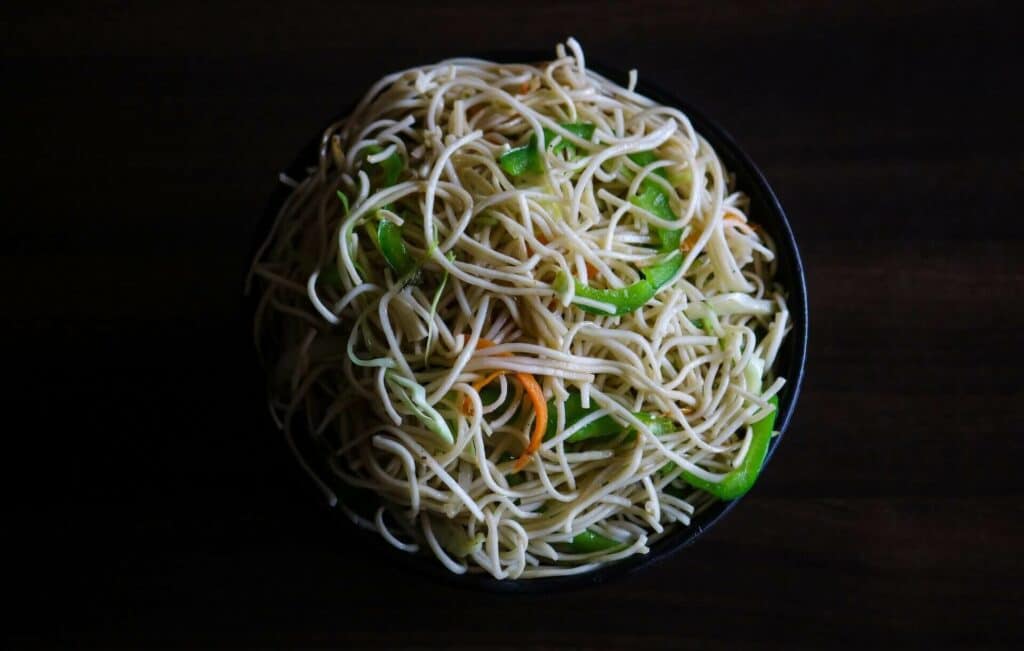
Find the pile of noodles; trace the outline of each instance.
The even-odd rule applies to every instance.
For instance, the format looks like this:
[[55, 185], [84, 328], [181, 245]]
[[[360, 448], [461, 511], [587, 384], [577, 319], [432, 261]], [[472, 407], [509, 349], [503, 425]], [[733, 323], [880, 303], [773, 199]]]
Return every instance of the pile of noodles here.
[[[750, 443], [750, 426], [774, 409], [767, 401], [784, 385], [771, 371], [789, 322], [782, 289], [773, 283], [774, 243], [746, 214], [747, 202], [714, 152], [681, 112], [635, 93], [636, 73], [624, 88], [586, 69], [582, 49], [570, 38], [550, 63], [530, 65], [456, 59], [388, 75], [372, 87], [350, 115], [330, 126], [322, 137], [318, 165], [294, 185], [254, 263], [250, 280], [259, 297], [255, 337], [271, 379], [271, 411], [295, 451], [298, 436], [323, 455], [317, 464], [298, 456], [333, 505], [401, 550], [429, 552], [453, 572], [485, 571], [498, 578], [525, 578], [577, 573], [648, 550], [653, 541], [689, 520], [714, 498], [684, 482], [683, 471], [714, 482], [740, 463]], [[656, 247], [655, 228], [684, 229], [681, 271], [639, 310], [618, 317], [584, 310], [572, 283], [556, 283], [561, 273], [597, 288], [619, 288], [642, 278], [642, 270], [665, 257]], [[532, 377], [551, 403], [555, 431], [534, 454], [526, 454], [537, 412], [524, 392], [523, 376]], [[373, 232], [382, 219], [397, 225], [416, 270], [401, 276], [387, 263]], [[543, 172], [512, 176], [498, 162], [503, 153], [532, 139], [543, 153]], [[676, 221], [669, 223], [630, 201], [649, 177], [670, 191]], [[624, 426], [621, 435], [570, 444], [572, 432], [607, 414]], [[608, 549], [582, 552], [569, 543], [585, 530], [622, 543]], [[594, 412], [579, 422], [566, 422], [563, 403], [572, 391]], [[640, 411], [672, 419], [675, 432], [656, 434], [634, 415]], [[595, 124], [589, 140], [558, 126], [569, 123]], [[387, 160], [402, 163], [390, 185], [380, 180]], [[630, 155], [654, 151], [656, 161], [639, 166]]]

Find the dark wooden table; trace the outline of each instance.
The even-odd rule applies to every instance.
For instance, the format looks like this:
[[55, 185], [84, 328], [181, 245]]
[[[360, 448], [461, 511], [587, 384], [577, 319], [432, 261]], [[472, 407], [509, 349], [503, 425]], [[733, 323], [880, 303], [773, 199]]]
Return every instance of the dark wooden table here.
[[[5, 465], [13, 465], [4, 539], [14, 543], [4, 584], [15, 605], [6, 627], [18, 644], [237, 645], [521, 648], [538, 646], [663, 647], [961, 645], [1007, 647], [1024, 643], [1022, 355], [1024, 320], [1024, 178], [1020, 18], [1009, 4], [857, 3], [826, 11], [816, 3], [725, 5], [718, 3], [535, 3], [395, 3], [302, 8], [279, 2], [210, 9], [202, 3], [168, 3], [161, 8], [113, 3], [4, 9], [5, 177], [3, 338], [6, 344]], [[602, 587], [568, 594], [514, 598], [454, 590], [389, 567], [336, 533], [264, 417], [241, 312], [241, 281], [252, 229], [280, 169], [319, 126], [385, 72], [451, 55], [551, 47], [570, 33], [579, 37], [591, 59], [629, 68], [689, 99], [730, 130], [763, 169], [787, 207], [807, 265], [812, 327], [807, 382], [786, 441], [747, 501], [700, 543], [654, 568]]]

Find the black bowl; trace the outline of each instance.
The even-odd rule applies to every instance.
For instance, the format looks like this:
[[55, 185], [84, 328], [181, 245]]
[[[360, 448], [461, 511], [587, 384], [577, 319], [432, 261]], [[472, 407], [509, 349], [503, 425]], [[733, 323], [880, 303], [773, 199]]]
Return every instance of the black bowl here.
[[[637, 91], [664, 105], [680, 108], [689, 118], [695, 130], [710, 143], [729, 171], [736, 175], [736, 187], [749, 195], [751, 205], [749, 213], [775, 240], [779, 260], [776, 278], [787, 291], [793, 329], [785, 340], [776, 361], [776, 374], [788, 379], [781, 393], [776, 427], [780, 433], [770, 444], [765, 464], [770, 460], [789, 424], [796, 405], [804, 375], [808, 335], [808, 312], [805, 276], [797, 245], [785, 213], [772, 189], [757, 166], [723, 129], [692, 106], [653, 84], [640, 81]], [[393, 548], [373, 533], [357, 528], [340, 512], [324, 506], [323, 516], [338, 521], [338, 536], [354, 537], [381, 562], [397, 564], [456, 586], [506, 593], [535, 593], [577, 588], [599, 584], [667, 558], [694, 542], [738, 504], [738, 500], [716, 502], [694, 517], [689, 527], [680, 527], [652, 545], [649, 553], [608, 564], [586, 574], [525, 580], [497, 580], [484, 573], [452, 574], [433, 557], [423, 553], [412, 555]], [[317, 162], [321, 128], [283, 172], [295, 179], [304, 179], [308, 167]], [[280, 207], [292, 190], [288, 186], [278, 184], [255, 231], [256, 247], [263, 239]], [[536, 52], [513, 57], [506, 53], [488, 59], [504, 61], [540, 61], [546, 58]], [[627, 76], [613, 68], [590, 64], [590, 68], [610, 79], [622, 83]], [[323, 478], [332, 476], [325, 464], [316, 468], [316, 453], [305, 455]], [[297, 470], [295, 474], [308, 483], [310, 479]], [[253, 315], [254, 303], [250, 301], [249, 317]]]

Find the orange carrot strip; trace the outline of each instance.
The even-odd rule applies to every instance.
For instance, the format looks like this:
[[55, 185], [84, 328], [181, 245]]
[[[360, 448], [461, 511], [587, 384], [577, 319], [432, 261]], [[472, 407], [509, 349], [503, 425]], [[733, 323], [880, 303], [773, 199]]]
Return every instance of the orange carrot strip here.
[[756, 223], [748, 222], [745, 218], [741, 219], [736, 216], [728, 213], [724, 218], [723, 222], [735, 224], [735, 227], [741, 232], [751, 234], [759, 234], [759, 227]]
[[[472, 386], [478, 393], [484, 387], [498, 377], [507, 373], [509, 371], [501, 370], [497, 370], [484, 378], [475, 382]], [[472, 404], [468, 397], [464, 397], [461, 406], [462, 413], [468, 416], [472, 413], [471, 408]], [[496, 345], [494, 342], [484, 338], [479, 338], [477, 346], [477, 350], [485, 349]], [[498, 356], [511, 356], [511, 353], [502, 353]]]
[[[522, 454], [514, 464], [514, 468], [517, 472], [524, 467], [534, 453], [539, 449], [546, 431], [548, 416], [547, 404], [544, 399], [542, 389], [532, 374], [521, 372], [516, 372], [515, 376], [534, 408], [535, 418], [533, 430], [530, 442]], [[495, 342], [482, 338], [478, 340], [477, 349], [484, 349], [494, 346]], [[484, 385], [493, 380], [498, 374], [506, 372], [504, 370], [493, 373], [483, 380]], [[501, 356], [511, 356], [508, 352]]]
[[[550, 242], [543, 233], [540, 233], [535, 231], [534, 234], [539, 243], [546, 246]], [[532, 256], [533, 252], [532, 248], [527, 244], [525, 248], [528, 256]]]
[[499, 377], [503, 375], [508, 372], [505, 370], [496, 370], [486, 377], [476, 382], [472, 385], [474, 389], [478, 391], [486, 386]]
[[727, 212], [724, 217], [724, 220], [728, 220], [735, 221], [739, 223], [747, 223], [747, 217], [741, 213], [737, 212]]
[[531, 401], [535, 411], [535, 418], [533, 431], [530, 442], [522, 454], [516, 461], [514, 465], [514, 470], [519, 471], [527, 464], [534, 453], [539, 449], [547, 427], [548, 414], [547, 405], [541, 388], [532, 374], [524, 373], [517, 373], [516, 377], [523, 387], [525, 393]]
[[696, 245], [698, 239], [695, 233], [692, 233], [686, 237], [681, 244], [681, 250], [685, 252], [693, 249]]
[[[477, 350], [481, 350], [495, 346], [495, 342], [485, 338], [479, 338], [477, 345]], [[511, 356], [511, 353], [502, 353], [498, 356]]]
[[[507, 370], [496, 370], [489, 375], [475, 382], [471, 387], [478, 393], [486, 386], [499, 377], [507, 373]], [[463, 414], [468, 416], [472, 414], [472, 403], [468, 396], [464, 396], [461, 406], [461, 410]]]

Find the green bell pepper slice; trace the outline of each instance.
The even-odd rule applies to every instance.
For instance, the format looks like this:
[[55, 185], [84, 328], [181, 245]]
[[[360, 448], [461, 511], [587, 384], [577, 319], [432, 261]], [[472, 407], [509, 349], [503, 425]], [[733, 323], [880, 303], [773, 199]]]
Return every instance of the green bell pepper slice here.
[[402, 236], [402, 228], [391, 221], [382, 220], [378, 223], [377, 232], [377, 242], [380, 250], [389, 266], [402, 278], [415, 270], [416, 264], [408, 252]]
[[[536, 135], [530, 137], [527, 145], [512, 149], [499, 157], [499, 164], [504, 171], [511, 176], [519, 176], [527, 173], [536, 174], [543, 173], [544, 169], [543, 157], [537, 146]], [[591, 123], [565, 123], [558, 126], [583, 139], [590, 140], [597, 126]], [[565, 150], [572, 157], [576, 155], [576, 147], [574, 143], [563, 140], [550, 149], [555, 153]], [[558, 134], [546, 128], [542, 128], [546, 143], [550, 143]]]
[[576, 535], [568, 545], [573, 552], [580, 553], [590, 553], [604, 551], [619, 547], [623, 547], [626, 543], [621, 542], [614, 540], [590, 530], [586, 530]]
[[[672, 279], [682, 266], [683, 257], [676, 253], [666, 261], [642, 270], [643, 278], [622, 288], [612, 289], [596, 289], [574, 278], [576, 296], [613, 306], [610, 311], [600, 307], [576, 303], [579, 308], [592, 314], [619, 316], [633, 312], [647, 304], [668, 281]], [[558, 293], [564, 293], [567, 289], [568, 277], [563, 272], [556, 277], [553, 287]]]
[[[735, 499], [748, 492], [755, 482], [764, 464], [778, 412], [778, 397], [774, 396], [768, 400], [776, 409], [752, 426], [752, 441], [741, 465], [728, 473], [719, 482], [713, 482], [697, 477], [689, 471], [683, 471], [681, 478], [690, 485], [703, 490], [723, 500]], [[609, 415], [605, 415], [584, 426], [568, 438], [566, 442], [575, 443], [591, 439], [614, 436], [623, 433], [623, 426]], [[596, 405], [583, 409], [580, 393], [571, 390], [564, 404], [566, 427], [570, 426], [599, 409]], [[671, 419], [643, 412], [632, 414], [647, 425], [655, 435], [660, 436], [677, 430], [678, 426]], [[552, 399], [547, 402], [549, 414], [545, 440], [553, 438], [557, 432], [556, 400]], [[627, 440], [636, 437], [636, 430], [631, 428], [628, 432]], [[665, 468], [669, 471], [676, 465], [669, 463]]]
[[[566, 441], [570, 443], [576, 443], [590, 439], [614, 436], [623, 433], [623, 426], [608, 414], [597, 419], [576, 431]], [[572, 389], [564, 402], [565, 420], [566, 428], [599, 410], [598, 406], [592, 404], [589, 408], [583, 408], [580, 393]], [[678, 429], [672, 420], [642, 412], [632, 414], [644, 423], [658, 436]], [[557, 423], [556, 402], [553, 398], [548, 401], [548, 420], [544, 440], [552, 439], [557, 434]], [[631, 429], [629, 433], [635, 438], [635, 432]]]
[[499, 159], [499, 165], [509, 176], [519, 176], [527, 173], [534, 174], [539, 174], [543, 172], [544, 168], [541, 156], [537, 150], [535, 138], [531, 138], [530, 144], [510, 150], [502, 155]]
[[[619, 316], [630, 313], [642, 307], [653, 298], [662, 287], [672, 279], [682, 266], [683, 256], [674, 255], [663, 262], [644, 269], [642, 279], [624, 287], [615, 289], [595, 289], [575, 278], [575, 296], [614, 306], [611, 312], [594, 306], [576, 303], [580, 309], [595, 314]], [[645, 179], [641, 184], [641, 192], [631, 199], [632, 203], [667, 221], [675, 221], [679, 218], [671, 211], [669, 194], [657, 183]], [[658, 229], [659, 250], [666, 253], [678, 251], [683, 233], [681, 229]], [[629, 158], [638, 165], [647, 165], [657, 160], [655, 153], [651, 151], [628, 154]], [[553, 287], [557, 292], [564, 293], [567, 289], [568, 280], [564, 274], [558, 274]], [[654, 173], [666, 179], [668, 175], [663, 168], [657, 168]]]
[[[605, 415], [580, 429], [567, 439], [568, 442], [574, 443], [593, 438], [611, 436], [622, 432], [622, 426], [609, 415]], [[573, 390], [564, 402], [564, 424], [568, 427], [598, 410], [596, 404], [587, 409], [583, 409], [580, 392]], [[548, 400], [548, 420], [544, 440], [549, 440], [557, 434], [557, 407], [555, 398]]]
[[[631, 199], [631, 203], [667, 221], [674, 221], [679, 219], [671, 209], [669, 195], [660, 185], [645, 178], [641, 183], [640, 193]], [[661, 250], [673, 250], [679, 247], [683, 230], [674, 230], [658, 228], [657, 232]], [[650, 151], [632, 153], [627, 156], [637, 165], [646, 166], [658, 160], [654, 152]], [[668, 180], [666, 168], [656, 168], [652, 173]]]
[[[585, 140], [591, 140], [596, 127], [594, 123], [563, 123], [559, 125], [567, 131]], [[556, 154], [564, 150], [568, 152], [571, 158], [576, 156], [576, 145], [569, 141], [563, 139], [557, 144], [551, 147], [551, 151]], [[547, 128], [543, 129], [545, 137], [545, 142], [550, 143], [559, 135]]]
[[723, 500], [732, 500], [744, 495], [754, 484], [764, 464], [778, 410], [778, 398], [774, 395], [769, 401], [776, 409], [752, 426], [752, 441], [743, 462], [717, 482], [712, 482], [695, 476], [686, 470], [680, 475], [689, 485], [707, 492]]
[[[631, 199], [631, 203], [647, 211], [664, 220], [674, 221], [678, 218], [670, 208], [668, 195], [663, 188], [653, 183], [649, 184], [645, 181], [639, 194]], [[674, 250], [678, 248], [680, 244], [682, 233], [682, 229], [673, 229], [655, 228], [659, 239], [659, 248], [664, 251]]]
[[[403, 163], [401, 158], [396, 151], [383, 160], [373, 165], [379, 169], [380, 173], [374, 185], [379, 188], [385, 188], [396, 184], [403, 168]], [[384, 150], [379, 145], [373, 144], [366, 148], [367, 156], [377, 154]]]

